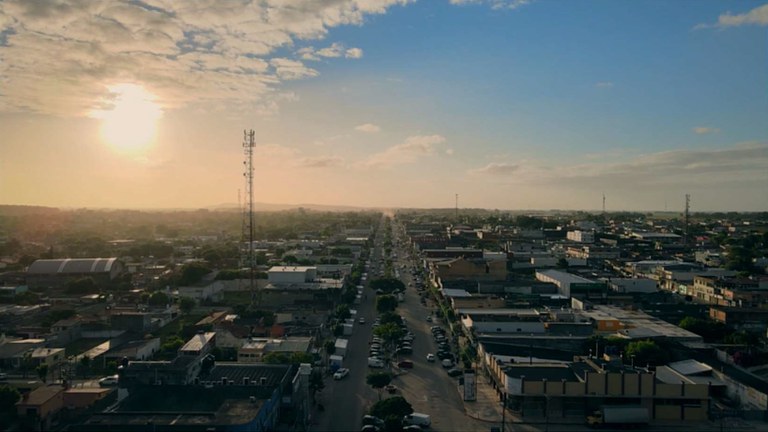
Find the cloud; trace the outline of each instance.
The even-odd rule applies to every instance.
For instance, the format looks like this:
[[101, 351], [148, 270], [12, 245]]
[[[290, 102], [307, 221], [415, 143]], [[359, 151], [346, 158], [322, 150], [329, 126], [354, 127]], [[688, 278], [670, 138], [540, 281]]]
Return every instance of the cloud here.
[[376, 133], [380, 131], [382, 129], [377, 125], [369, 123], [365, 123], [357, 126], [354, 129], [358, 131], [369, 133]]
[[345, 56], [346, 58], [350, 58], [357, 59], [362, 58], [363, 54], [363, 53], [362, 49], [358, 48], [350, 48], [345, 51]]
[[595, 187], [609, 185], [619, 187], [623, 186], [630, 190], [645, 186], [652, 187], [678, 185], [720, 185], [725, 182], [741, 181], [746, 182], [765, 181], [768, 170], [768, 142], [747, 142], [720, 149], [694, 150], [674, 150], [635, 156], [625, 162], [617, 163], [608, 163], [596, 162], [580, 164], [564, 164], [556, 165], [531, 162], [519, 163], [495, 162], [479, 168], [469, 170], [468, 174], [494, 176], [508, 182], [519, 184], [532, 184], [565, 185], [577, 187]]
[[507, 9], [512, 10], [531, 3], [533, 0], [450, 0], [450, 3], [455, 5], [478, 4], [489, 4], [491, 8], [496, 10], [501, 9]]
[[747, 25], [753, 25], [764, 26], [768, 25], [768, 4], [766, 4], [755, 8], [746, 13], [734, 15], [729, 12], [720, 15], [716, 23], [712, 24], [700, 24], [695, 27], [695, 29], [713, 28], [720, 28], [735, 27]]
[[516, 164], [504, 163], [497, 163], [493, 162], [483, 167], [475, 169], [469, 171], [470, 174], [479, 175], [498, 175], [503, 176], [512, 174], [516, 172], [520, 169], [520, 166]]
[[412, 163], [421, 157], [430, 155], [434, 153], [436, 145], [443, 143], [446, 139], [440, 135], [419, 135], [409, 137], [403, 142], [371, 156], [364, 162], [364, 166], [375, 167], [386, 167], [396, 165]]
[[701, 135], [706, 134], [711, 134], [720, 132], [720, 129], [711, 127], [700, 126], [692, 128], [692, 131], [697, 134]]
[[334, 43], [329, 46], [317, 50], [311, 46], [300, 48], [297, 53], [301, 59], [305, 60], [318, 61], [324, 58], [337, 58], [342, 57], [356, 59], [362, 58], [364, 52], [359, 48], [347, 48], [342, 44], [338, 43]]
[[411, 0], [337, 0], [325, 2], [303, 1], [180, 2], [168, 0], [145, 0], [140, 2], [55, 0], [48, 1], [0, 0], [0, 82], [4, 88], [0, 95], [0, 111], [36, 112], [66, 116], [85, 115], [94, 108], [94, 102], [104, 98], [108, 86], [123, 83], [136, 83], [157, 95], [164, 108], [189, 106], [211, 110], [246, 110], [258, 112], [273, 112], [282, 98], [281, 84], [287, 80], [303, 79], [315, 76], [319, 73], [302, 62], [318, 58], [360, 58], [363, 50], [335, 44], [319, 49], [300, 49], [292, 55], [286, 53], [286, 49], [324, 38], [332, 28], [344, 25], [361, 25], [367, 16], [386, 13], [391, 6], [407, 4]]
[[316, 157], [311, 157], [303, 158], [298, 161], [297, 166], [301, 167], [312, 168], [327, 168], [339, 166], [343, 164], [343, 159], [337, 156], [320, 156]]
[[610, 88], [614, 87], [614, 83], [613, 82], [609, 82], [605, 81], [603, 82], [598, 82], [593, 85], [597, 88]]

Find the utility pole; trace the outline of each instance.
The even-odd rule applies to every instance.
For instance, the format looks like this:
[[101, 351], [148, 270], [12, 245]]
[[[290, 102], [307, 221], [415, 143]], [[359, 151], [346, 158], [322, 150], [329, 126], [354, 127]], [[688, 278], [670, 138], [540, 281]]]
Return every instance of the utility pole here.
[[245, 185], [245, 206], [243, 206], [243, 240], [249, 241], [246, 254], [247, 258], [247, 264], [249, 271], [249, 289], [251, 293], [251, 304], [259, 305], [261, 298], [255, 287], [255, 271], [254, 240], [254, 225], [253, 176], [254, 172], [253, 161], [253, 150], [255, 146], [255, 130], [244, 131], [243, 149], [245, 158], [243, 163], [245, 167], [244, 171]]
[[605, 195], [603, 192], [602, 199], [602, 211], [603, 215], [605, 215], [606, 209], [605, 203], [606, 199]]
[[685, 206], [684, 221], [685, 225], [684, 234], [684, 245], [687, 247], [689, 244], [689, 235], [690, 213], [690, 194], [685, 194]]

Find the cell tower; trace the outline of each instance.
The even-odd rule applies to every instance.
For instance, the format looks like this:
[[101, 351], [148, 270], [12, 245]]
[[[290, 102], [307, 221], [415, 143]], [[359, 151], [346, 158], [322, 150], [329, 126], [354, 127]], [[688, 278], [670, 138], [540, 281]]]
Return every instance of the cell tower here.
[[247, 248], [245, 252], [245, 264], [249, 270], [249, 289], [251, 293], [251, 303], [258, 303], [260, 298], [255, 287], [255, 269], [254, 240], [254, 216], [253, 183], [254, 174], [253, 163], [253, 150], [255, 146], [255, 130], [244, 131], [243, 149], [245, 158], [243, 163], [245, 168], [243, 174], [245, 181], [245, 203], [242, 208], [243, 214], [243, 224], [242, 241], [247, 243]]
[[689, 235], [690, 213], [690, 194], [685, 194], [685, 201], [684, 224], [685, 224], [684, 231], [684, 245], [687, 246], [689, 245]]
[[606, 198], [605, 194], [603, 192], [602, 199], [602, 211], [603, 215], [605, 214], [606, 210], [605, 204]]
[[458, 222], [458, 202], [459, 194], [455, 194], [455, 217], [457, 224]]

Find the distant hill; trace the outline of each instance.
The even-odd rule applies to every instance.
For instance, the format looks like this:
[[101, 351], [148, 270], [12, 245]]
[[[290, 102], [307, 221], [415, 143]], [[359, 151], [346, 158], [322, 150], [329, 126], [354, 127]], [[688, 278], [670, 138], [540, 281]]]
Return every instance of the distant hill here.
[[[254, 202], [254, 211], [279, 211], [302, 208], [315, 211], [338, 212], [369, 211], [380, 211], [380, 208], [356, 206], [336, 205], [308, 204], [309, 203], [295, 204], [280, 204], [272, 203]], [[211, 210], [225, 210], [238, 211], [238, 205], [234, 203], [225, 203], [217, 205], [206, 207]]]

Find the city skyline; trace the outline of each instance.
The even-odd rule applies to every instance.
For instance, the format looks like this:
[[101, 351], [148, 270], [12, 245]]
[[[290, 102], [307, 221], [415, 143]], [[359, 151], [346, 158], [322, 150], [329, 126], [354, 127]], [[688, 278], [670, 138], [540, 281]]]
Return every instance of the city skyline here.
[[2, 2], [0, 11], [0, 204], [111, 208], [196, 208], [235, 202], [243, 186], [242, 130], [256, 130], [254, 199], [258, 202], [388, 208], [453, 208], [456, 193], [461, 208], [600, 210], [605, 194], [607, 211], [682, 210], [686, 193], [692, 195], [691, 211], [768, 211], [767, 48], [768, 4], [762, 1], [653, 2], [565, 2], [513, 0], [456, 0], [444, 1], [370, 0], [366, 1], [187, 3], [156, 1], [110, 2]]

